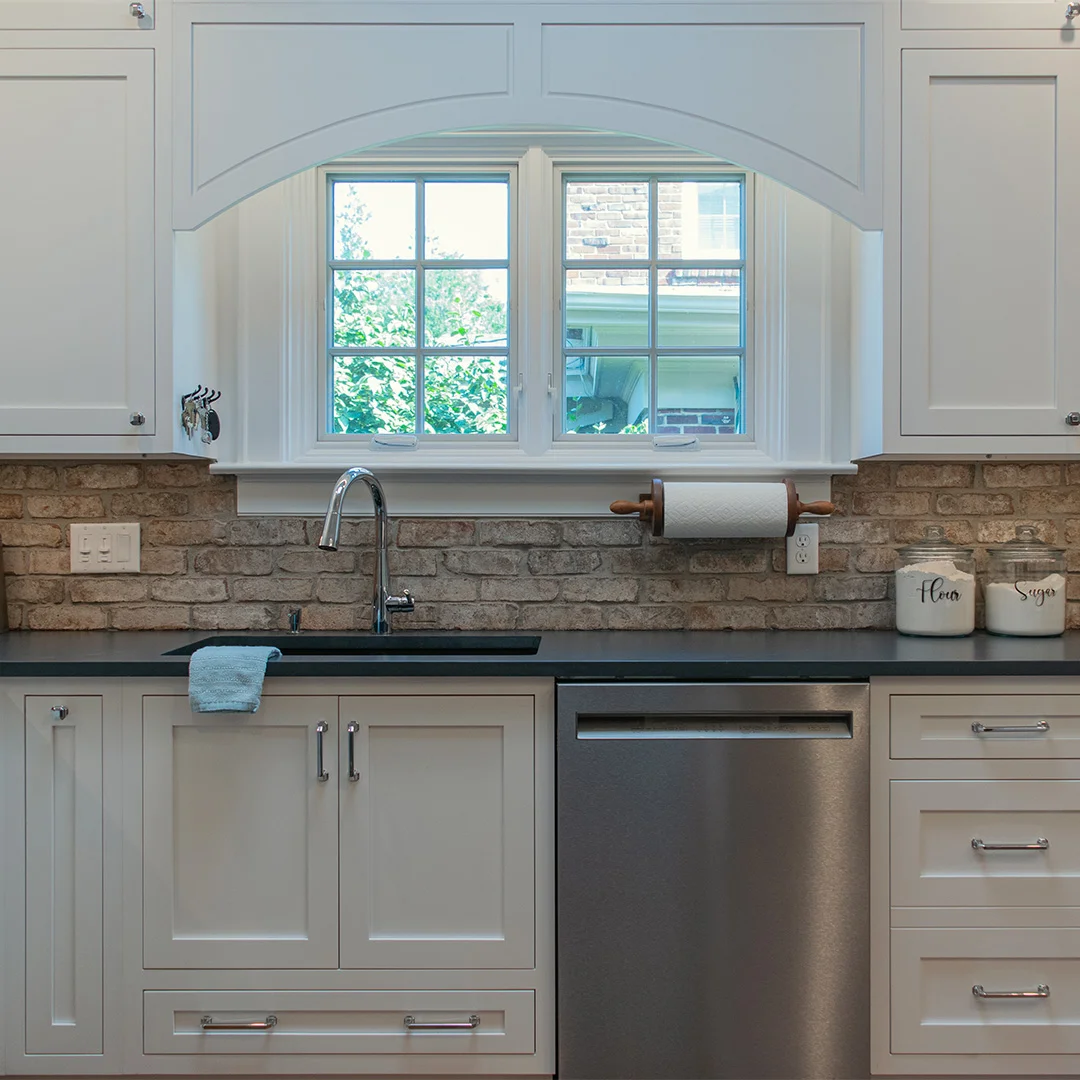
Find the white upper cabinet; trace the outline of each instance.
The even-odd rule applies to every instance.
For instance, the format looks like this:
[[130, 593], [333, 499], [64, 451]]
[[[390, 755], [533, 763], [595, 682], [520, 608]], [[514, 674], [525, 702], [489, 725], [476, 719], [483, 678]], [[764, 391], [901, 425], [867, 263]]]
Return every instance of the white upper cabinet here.
[[[948, 29], [965, 30], [994, 29], [1027, 29], [1066, 30], [1073, 26], [1067, 15], [1069, 0], [995, 0], [989, 3], [982, 0], [901, 0], [902, 29]], [[1073, 44], [1071, 33], [1061, 44]]]
[[4, 384], [0, 404], [0, 436], [148, 436], [155, 432], [154, 55], [151, 49], [0, 49], [0, 119], [5, 167], [0, 170], [0, 356], [3, 360]]
[[[1080, 409], [1080, 324], [1075, 299], [1080, 282], [1080, 154], [1073, 111], [1080, 92], [1080, 54], [1049, 50], [906, 50], [903, 55], [901, 281], [901, 435], [906, 436], [971, 436], [995, 439], [993, 449], [1024, 452], [1033, 436], [1061, 436], [1060, 452], [1080, 449], [1066, 415]], [[948, 450], [948, 442], [936, 441], [937, 449]]]
[[0, 30], [144, 30], [153, 28], [154, 0], [141, 0], [137, 4], [127, 0], [0, 0]]

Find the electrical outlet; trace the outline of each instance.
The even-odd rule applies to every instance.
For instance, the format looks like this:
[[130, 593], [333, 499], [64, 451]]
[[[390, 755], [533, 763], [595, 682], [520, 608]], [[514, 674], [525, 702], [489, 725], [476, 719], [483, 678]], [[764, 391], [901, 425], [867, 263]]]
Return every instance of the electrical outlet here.
[[792, 575], [819, 574], [819, 527], [817, 523], [798, 522], [795, 527], [794, 533], [787, 538], [787, 574]]
[[140, 525], [136, 523], [95, 523], [91, 524], [72, 524], [70, 528], [70, 568], [72, 573], [137, 573], [140, 569]]

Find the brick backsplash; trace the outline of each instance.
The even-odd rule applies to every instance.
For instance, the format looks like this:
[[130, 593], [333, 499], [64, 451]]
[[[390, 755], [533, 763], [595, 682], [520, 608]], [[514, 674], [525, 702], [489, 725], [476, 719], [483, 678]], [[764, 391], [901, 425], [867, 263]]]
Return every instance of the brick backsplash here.
[[[1069, 548], [1069, 571], [1080, 569], [1080, 464], [868, 462], [854, 475], [833, 478], [837, 515], [822, 524], [819, 576], [787, 577], [783, 540], [680, 541], [651, 538], [635, 520], [404, 519], [393, 522], [390, 564], [395, 588], [408, 587], [418, 600], [416, 613], [394, 617], [399, 629], [796, 629], [889, 628], [893, 626], [892, 575], [896, 547], [921, 537], [926, 524], [942, 523], [952, 540], [976, 546], [980, 568], [985, 565], [985, 547], [1011, 539], [1017, 524], [1035, 524], [1042, 539]], [[344, 522], [339, 553], [320, 553], [313, 544], [322, 522], [313, 518], [238, 518], [233, 477], [211, 475], [202, 463], [33, 463], [0, 465], [0, 527], [11, 627], [27, 629], [284, 629], [289, 611], [301, 607], [305, 629], [366, 629], [369, 618], [373, 527], [369, 517]], [[139, 520], [142, 525], [142, 572], [137, 575], [70, 575], [67, 526], [72, 520]], [[1069, 580], [1069, 626], [1080, 627], [1080, 584]]]

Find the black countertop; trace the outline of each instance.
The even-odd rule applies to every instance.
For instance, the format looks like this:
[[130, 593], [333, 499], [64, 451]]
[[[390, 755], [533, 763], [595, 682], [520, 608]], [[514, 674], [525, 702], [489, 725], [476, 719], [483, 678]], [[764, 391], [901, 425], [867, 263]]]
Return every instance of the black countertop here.
[[[268, 665], [269, 677], [538, 676], [583, 680], [865, 679], [871, 676], [1080, 676], [1080, 631], [1055, 638], [1003, 638], [980, 633], [964, 638], [916, 638], [883, 631], [803, 631], [661, 632], [544, 632], [536, 655], [455, 655], [452, 650], [453, 633], [447, 633], [446, 655], [390, 656], [287, 656]], [[162, 654], [214, 635], [212, 631], [47, 632], [19, 631], [0, 635], [0, 677], [186, 677], [189, 657]]]

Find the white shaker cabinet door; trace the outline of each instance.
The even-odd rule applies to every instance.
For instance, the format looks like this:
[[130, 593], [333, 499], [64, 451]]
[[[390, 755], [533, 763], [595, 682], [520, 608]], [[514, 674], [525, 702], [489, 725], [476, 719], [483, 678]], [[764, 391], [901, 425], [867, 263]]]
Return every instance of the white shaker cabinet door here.
[[1080, 56], [1065, 50], [932, 50], [903, 52], [901, 279], [901, 431], [904, 436], [1007, 436], [1076, 435], [1080, 428], [1066, 424], [1066, 414], [1080, 410], [1080, 331], [1076, 295], [1080, 282], [1080, 141], [1076, 136], [1080, 107]]
[[[150, 49], [0, 49], [0, 127], [4, 167], [0, 169], [0, 355], [4, 387], [0, 400], [0, 436], [62, 436], [149, 435], [154, 433], [155, 349], [154, 314], [154, 60]], [[145, 417], [143, 424], [133, 424], [134, 413]]]
[[154, 0], [144, 0], [137, 6], [129, 0], [0, 0], [0, 30], [50, 30], [54, 29], [81, 30], [147, 30], [153, 28]]
[[144, 966], [148, 968], [337, 968], [337, 698], [265, 695], [257, 714], [193, 714], [186, 696], [147, 696], [143, 697]]
[[534, 699], [530, 696], [372, 696], [341, 698], [341, 967], [346, 968], [532, 968], [534, 961]]
[[103, 1052], [103, 813], [102, 698], [95, 696], [28, 696], [25, 700], [26, 846], [26, 1054], [95, 1055]]

